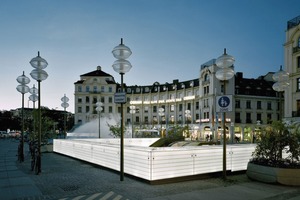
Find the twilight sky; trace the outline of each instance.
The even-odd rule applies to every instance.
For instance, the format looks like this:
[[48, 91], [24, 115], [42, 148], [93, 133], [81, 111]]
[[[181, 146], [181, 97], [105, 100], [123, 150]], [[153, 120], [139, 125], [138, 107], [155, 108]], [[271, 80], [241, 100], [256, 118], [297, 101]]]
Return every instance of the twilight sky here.
[[[199, 78], [200, 65], [211, 59], [219, 57], [223, 53], [223, 49], [227, 47], [227, 53], [235, 57], [235, 71], [244, 73], [245, 78], [256, 78], [271, 71], [278, 71], [280, 66], [284, 64], [284, 54], [283, 45], [285, 41], [285, 33], [288, 21], [300, 15], [299, 0], [171, 0], [25, 0], [2, 0], [0, 7], [0, 53], [1, 85], [0, 110], [16, 109], [22, 106], [22, 96], [16, 89], [18, 84], [16, 79], [25, 70], [25, 75], [31, 79], [29, 86], [37, 85], [36, 81], [31, 78], [30, 73], [33, 69], [29, 62], [38, 52], [49, 64], [45, 70], [50, 76], [41, 83], [41, 104], [52, 109], [64, 110], [61, 106], [61, 98], [65, 94], [70, 99], [68, 111], [74, 112], [74, 82], [80, 79], [80, 75], [93, 71], [99, 64], [103, 71], [114, 76], [116, 81], [120, 83], [120, 75], [113, 70], [112, 65], [115, 60], [111, 52], [114, 47], [120, 44], [120, 38], [124, 39], [124, 44], [132, 49], [132, 54], [129, 60], [133, 67], [124, 77], [124, 82], [128, 85], [151, 85], [157, 81], [161, 83], [171, 82], [175, 79], [182, 81]], [[25, 106], [32, 108], [33, 104], [28, 101], [29, 92], [25, 96]]]

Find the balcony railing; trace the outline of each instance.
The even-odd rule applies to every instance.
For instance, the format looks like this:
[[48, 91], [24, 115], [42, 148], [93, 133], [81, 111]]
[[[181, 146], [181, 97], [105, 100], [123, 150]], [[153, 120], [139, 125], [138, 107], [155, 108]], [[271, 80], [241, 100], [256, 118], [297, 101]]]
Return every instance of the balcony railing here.
[[296, 53], [300, 51], [300, 47], [294, 47], [293, 49], [293, 53]]

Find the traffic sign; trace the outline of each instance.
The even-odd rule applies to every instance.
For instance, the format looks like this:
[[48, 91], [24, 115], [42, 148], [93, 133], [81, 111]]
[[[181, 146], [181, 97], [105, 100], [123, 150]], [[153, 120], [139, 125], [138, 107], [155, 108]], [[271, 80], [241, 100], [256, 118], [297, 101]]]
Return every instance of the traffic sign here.
[[114, 96], [114, 102], [117, 103], [126, 103], [126, 92], [117, 92], [119, 93], [115, 93]]
[[217, 96], [216, 99], [216, 112], [231, 112], [232, 110], [232, 95], [224, 95], [222, 96]]

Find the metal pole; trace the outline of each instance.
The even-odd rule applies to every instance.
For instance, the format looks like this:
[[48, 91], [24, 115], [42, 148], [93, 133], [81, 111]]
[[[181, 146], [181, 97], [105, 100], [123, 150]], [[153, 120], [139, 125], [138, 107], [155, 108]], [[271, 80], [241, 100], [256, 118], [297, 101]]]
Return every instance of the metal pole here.
[[[227, 177], [226, 176], [226, 112], [223, 112], [223, 178], [225, 181]], [[226, 93], [226, 80], [224, 80], [224, 96]]]
[[64, 137], [65, 139], [67, 134], [66, 131], [66, 108], [64, 108]]
[[23, 162], [24, 160], [24, 93], [22, 93], [22, 123], [21, 138], [21, 153], [20, 151], [21, 155], [20, 162]]
[[[121, 133], [120, 140], [121, 138], [120, 145], [120, 181], [123, 181], [124, 179], [124, 129], [123, 125], [124, 121], [123, 114], [123, 103], [121, 103]], [[123, 82], [123, 77], [124, 73], [120, 73], [121, 77], [121, 90], [123, 93], [123, 87], [124, 89]]]
[[42, 81], [38, 80], [38, 117], [39, 121], [38, 134], [38, 153], [39, 151], [38, 158], [38, 173], [42, 172], [41, 171], [41, 95], [40, 97], [41, 92], [40, 83]]
[[101, 113], [102, 112], [98, 111], [99, 117], [99, 123], [98, 121], [99, 125], [99, 138], [101, 138], [100, 131], [100, 123]]

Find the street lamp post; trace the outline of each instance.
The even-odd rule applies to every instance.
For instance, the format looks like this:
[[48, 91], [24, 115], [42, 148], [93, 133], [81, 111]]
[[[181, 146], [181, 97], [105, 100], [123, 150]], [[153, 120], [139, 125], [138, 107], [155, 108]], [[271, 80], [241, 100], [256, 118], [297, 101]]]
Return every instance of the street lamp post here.
[[[31, 95], [30, 94], [29, 98], [33, 103], [33, 110], [35, 110], [35, 103], [38, 99], [37, 93], [38, 95], [38, 90], [35, 86], [34, 84], [32, 88], [31, 87], [29, 91]], [[33, 113], [32, 117], [33, 115], [33, 134], [32, 139], [35, 140], [34, 137], [35, 139], [36, 131], [36, 123], [35, 116]]]
[[40, 85], [41, 81], [45, 80], [48, 76], [47, 72], [42, 69], [45, 69], [46, 68], [48, 64], [46, 60], [41, 57], [40, 58], [40, 54], [38, 51], [38, 56], [34, 58], [31, 59], [30, 63], [33, 68], [36, 68], [32, 70], [30, 74], [32, 78], [36, 80], [38, 83], [38, 117], [39, 121], [38, 126], [38, 153], [37, 160], [38, 166], [37, 173], [40, 173], [41, 171], [41, 125], [41, 89]]
[[133, 105], [130, 106], [131, 121], [131, 127], [132, 131], [131, 135], [132, 133], [131, 137], [133, 137], [134, 133], [133, 130], [134, 132], [133, 127], [133, 114], [137, 113], [136, 112], [136, 107]]
[[29, 98], [33, 103], [33, 108], [35, 108], [35, 103], [38, 99], [37, 92], [38, 94], [38, 91], [36, 87], [35, 86], [34, 84], [32, 88], [30, 88], [29, 92], [31, 95], [30, 94]]
[[189, 119], [191, 116], [191, 111], [189, 110], [185, 110], [186, 123], [188, 127], [189, 126], [188, 121], [189, 123]]
[[162, 121], [164, 114], [165, 116], [164, 110], [165, 112], [164, 108], [159, 108], [158, 110], [158, 114], [160, 117], [160, 123], [161, 135], [162, 137], [162, 123], [163, 119]]
[[285, 90], [289, 85], [289, 73], [288, 73], [283, 70], [282, 71], [282, 66], [280, 66], [280, 70], [272, 75], [274, 76], [272, 77], [275, 82], [272, 87], [273, 87], [273, 89], [279, 93], [279, 119], [282, 120], [283, 116], [282, 102], [282, 95]]
[[[129, 72], [132, 67], [132, 66], [130, 62], [126, 60], [132, 53], [129, 47], [128, 47], [123, 44], [123, 40], [121, 37], [121, 44], [115, 47], [112, 52], [114, 57], [117, 59], [113, 64], [112, 66], [114, 70], [115, 71], [121, 75], [121, 90], [122, 94], [124, 92], [123, 77], [125, 73]], [[121, 103], [121, 123], [120, 152], [120, 181], [124, 181], [124, 129], [123, 124], [124, 126], [123, 107], [123, 103]]]
[[103, 103], [99, 101], [99, 102], [96, 103], [96, 107], [97, 105], [96, 110], [98, 113], [99, 120], [98, 120], [99, 138], [101, 138], [100, 132], [100, 128], [101, 124], [100, 126], [101, 120], [100, 122], [101, 117], [101, 113], [103, 109], [103, 107], [102, 109]]
[[18, 151], [19, 161], [22, 162], [24, 161], [24, 94], [30, 91], [29, 87], [25, 84], [27, 84], [31, 81], [30, 80], [29, 78], [25, 76], [24, 72], [23, 70], [23, 74], [21, 76], [17, 77], [17, 81], [20, 85], [17, 86], [16, 90], [22, 94], [22, 115], [22, 125], [21, 136], [20, 147], [20, 151]]
[[[216, 72], [216, 78], [222, 81], [223, 81], [223, 93], [225, 96], [226, 92], [226, 81], [230, 79], [234, 76], [234, 71], [232, 67], [235, 61], [235, 59], [231, 56], [226, 53], [226, 49], [224, 49], [224, 54], [221, 56], [216, 60], [216, 64], [220, 69], [219, 68]], [[223, 112], [223, 179], [226, 180], [226, 112]]]
[[64, 109], [64, 137], [65, 139], [67, 134], [66, 131], [66, 108], [69, 107], [69, 102], [68, 104], [69, 98], [67, 97], [66, 96], [64, 93], [64, 97], [61, 98], [62, 103], [61, 104], [61, 105]]

